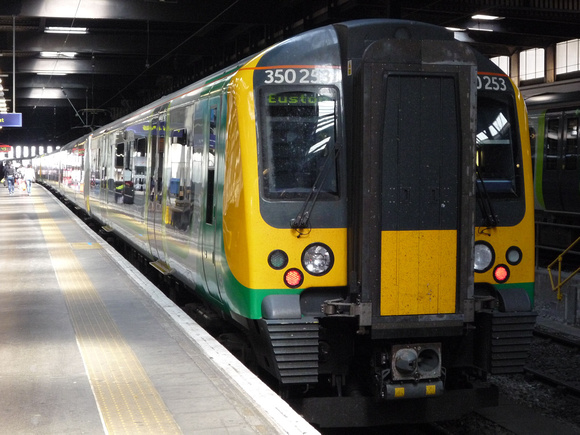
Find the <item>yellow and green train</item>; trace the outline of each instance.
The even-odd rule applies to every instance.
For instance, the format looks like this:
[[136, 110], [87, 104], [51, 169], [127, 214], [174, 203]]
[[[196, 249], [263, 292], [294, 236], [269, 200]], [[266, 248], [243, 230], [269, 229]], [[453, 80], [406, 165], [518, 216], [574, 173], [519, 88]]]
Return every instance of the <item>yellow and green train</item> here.
[[[529, 115], [532, 156], [534, 171], [534, 187], [536, 208], [537, 235], [537, 265], [544, 267], [551, 263], [555, 258], [580, 238], [580, 140], [578, 134], [580, 119], [580, 95], [577, 84], [573, 81], [567, 84], [558, 86], [558, 92], [549, 92], [531, 96], [526, 99]], [[580, 254], [576, 243], [562, 259], [561, 268], [574, 271], [580, 262]]]
[[517, 89], [497, 67], [444, 29], [422, 23], [392, 20], [361, 20], [327, 26], [293, 37], [145, 107], [35, 161], [40, 178], [131, 245], [158, 268], [182, 281], [223, 317], [233, 321], [247, 337], [259, 366], [308, 420], [322, 427], [452, 418], [496, 399], [495, 389], [480, 380], [487, 373], [518, 372], [523, 366], [533, 326], [534, 242], [530, 148], [525, 107]]

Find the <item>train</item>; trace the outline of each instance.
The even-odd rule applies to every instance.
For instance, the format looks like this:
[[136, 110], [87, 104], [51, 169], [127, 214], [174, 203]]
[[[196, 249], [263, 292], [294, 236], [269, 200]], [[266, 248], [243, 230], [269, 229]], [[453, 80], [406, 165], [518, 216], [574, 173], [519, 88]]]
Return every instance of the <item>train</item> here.
[[[560, 86], [558, 91], [541, 93], [525, 99], [529, 112], [530, 131], [534, 177], [534, 185], [538, 242], [538, 264], [546, 266], [580, 237], [580, 144], [578, 136], [578, 126], [580, 118], [580, 94], [577, 81], [568, 86]], [[563, 266], [572, 270], [576, 269], [580, 258], [580, 246], [576, 245], [563, 259]]]
[[62, 147], [59, 151], [33, 159], [38, 179], [147, 259], [153, 267], [181, 281], [219, 316], [237, 327], [247, 341], [257, 370], [310, 422], [318, 427], [367, 426], [457, 418], [475, 408], [497, 403], [497, 389], [489, 382], [488, 375], [522, 372], [534, 323], [534, 219], [532, 169], [526, 109], [520, 93], [506, 74], [468, 45], [455, 40], [452, 32], [434, 25], [404, 20], [372, 19], [335, 23], [294, 36], [148, 105]]

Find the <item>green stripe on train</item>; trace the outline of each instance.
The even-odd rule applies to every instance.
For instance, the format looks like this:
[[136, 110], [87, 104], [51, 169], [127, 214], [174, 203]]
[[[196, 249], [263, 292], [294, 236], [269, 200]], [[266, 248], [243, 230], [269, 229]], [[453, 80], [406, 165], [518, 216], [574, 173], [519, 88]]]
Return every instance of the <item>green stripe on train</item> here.
[[529, 297], [533, 308], [534, 302], [534, 294], [535, 284], [534, 282], [530, 282], [528, 283], [520, 283], [500, 284], [496, 284], [493, 286], [497, 289], [503, 289], [520, 288], [525, 290]]

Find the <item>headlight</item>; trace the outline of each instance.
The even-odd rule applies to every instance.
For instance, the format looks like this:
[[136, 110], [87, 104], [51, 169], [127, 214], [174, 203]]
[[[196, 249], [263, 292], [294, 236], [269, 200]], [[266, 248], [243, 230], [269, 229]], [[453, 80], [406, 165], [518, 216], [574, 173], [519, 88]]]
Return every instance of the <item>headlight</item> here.
[[305, 270], [309, 273], [316, 276], [324, 275], [332, 268], [334, 260], [332, 250], [324, 244], [317, 243], [308, 246], [303, 252], [302, 257], [302, 264]]
[[485, 242], [476, 242], [474, 250], [474, 271], [480, 273], [485, 272], [490, 269], [493, 264], [495, 259], [495, 255], [492, 246]]

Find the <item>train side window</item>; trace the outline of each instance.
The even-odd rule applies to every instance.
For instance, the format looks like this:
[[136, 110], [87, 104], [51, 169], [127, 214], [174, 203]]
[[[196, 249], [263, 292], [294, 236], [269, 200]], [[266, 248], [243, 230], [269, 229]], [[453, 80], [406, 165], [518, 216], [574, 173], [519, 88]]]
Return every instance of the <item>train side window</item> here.
[[107, 162], [110, 157], [108, 157], [107, 142], [104, 134], [99, 141], [100, 145], [99, 146], [99, 162], [101, 182], [100, 183], [101, 188], [106, 189], [107, 187], [107, 180], [108, 164]]
[[545, 148], [544, 152], [545, 156], [545, 169], [553, 170], [557, 170], [558, 152], [559, 126], [559, 119], [549, 119], [547, 125], [545, 143]]
[[171, 135], [172, 139], [172, 144], [188, 145], [187, 144], [187, 130], [185, 129], [177, 129], [172, 131]]
[[215, 167], [217, 131], [217, 106], [213, 106], [210, 108], [209, 131], [209, 144], [208, 151], [207, 174], [207, 185], [206, 208], [206, 223], [212, 224], [214, 219], [214, 213], [213, 208]]
[[203, 100], [195, 103], [193, 121], [192, 144], [191, 185], [192, 217], [193, 238], [199, 239], [199, 230], [202, 217], [201, 213], [202, 195], [203, 164], [204, 142], [205, 138], [204, 133], [205, 129], [204, 118], [204, 112], [208, 101]]
[[170, 178], [167, 195], [167, 206], [169, 214], [168, 225], [179, 230], [184, 231], [189, 230], [192, 213], [191, 190], [191, 161], [192, 155], [190, 147], [191, 143], [187, 144], [187, 129], [176, 129], [171, 131], [171, 139], [169, 147]]
[[141, 175], [146, 176], [146, 167], [147, 145], [147, 138], [141, 138], [137, 140], [136, 145], [134, 151], [134, 156], [133, 160], [135, 168], [136, 175]]
[[564, 153], [565, 158], [564, 167], [567, 170], [575, 170], [577, 169], [579, 153], [578, 140], [578, 118], [568, 118], [567, 121], [566, 138], [564, 144]]
[[124, 143], [117, 143], [115, 147], [115, 168], [123, 168], [124, 166], [124, 157], [125, 153], [124, 149], [125, 145]]
[[186, 145], [187, 134], [185, 129], [171, 131], [171, 144], [169, 149], [170, 155], [170, 178], [168, 198], [171, 204], [176, 205], [175, 200], [179, 201], [183, 201], [186, 194], [185, 192], [188, 176], [186, 168], [190, 166], [190, 158], [191, 154], [188, 150]]
[[164, 113], [157, 118], [153, 118], [151, 121], [151, 157], [150, 161], [151, 167], [151, 181], [152, 185], [151, 190], [151, 200], [162, 201], [161, 189], [163, 185], [163, 167], [165, 148], [165, 140], [166, 114]]
[[134, 142], [132, 139], [131, 141], [127, 141], [125, 150], [125, 154], [124, 169], [127, 170], [131, 170], [132, 166], [132, 160], [133, 154]]
[[132, 154], [132, 158], [133, 182], [135, 191], [141, 192], [145, 191], [146, 178], [147, 144], [147, 138], [140, 138], [135, 141]]
[[94, 143], [90, 148], [90, 163], [91, 161], [90, 170], [91, 168], [90, 177], [90, 189], [89, 191], [92, 197], [93, 189], [99, 188], [101, 179], [100, 172], [100, 168], [99, 164], [100, 158], [100, 147], [98, 147]]
[[535, 171], [536, 146], [537, 134], [536, 129], [532, 126], [529, 127], [530, 139], [530, 144], [532, 160], [532, 168], [533, 174]]
[[478, 113], [476, 139], [476, 164], [480, 179], [476, 182], [483, 184], [487, 193], [498, 195], [517, 196], [519, 187], [517, 181], [521, 171], [521, 167], [518, 163], [519, 156], [518, 152], [519, 146], [519, 141], [512, 125], [512, 120], [516, 119], [511, 109], [508, 99], [479, 95], [478, 100]]

